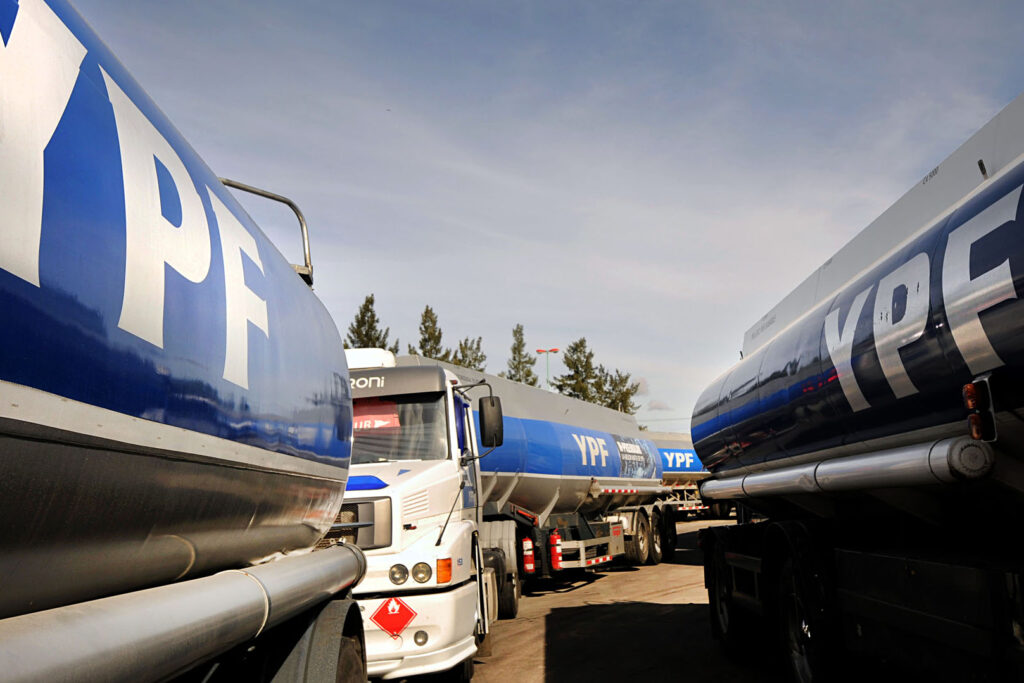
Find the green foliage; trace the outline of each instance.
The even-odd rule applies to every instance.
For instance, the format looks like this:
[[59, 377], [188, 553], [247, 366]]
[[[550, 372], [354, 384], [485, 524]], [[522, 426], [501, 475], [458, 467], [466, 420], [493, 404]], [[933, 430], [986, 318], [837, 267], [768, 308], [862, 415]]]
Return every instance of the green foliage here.
[[554, 377], [551, 383], [559, 393], [582, 400], [590, 402], [596, 402], [599, 377], [593, 363], [593, 352], [588, 349], [585, 337], [581, 337], [567, 346], [561, 360], [568, 370], [567, 374]]
[[389, 328], [380, 329], [381, 324], [374, 308], [374, 294], [367, 295], [363, 303], [358, 310], [353, 321], [349, 326], [344, 343], [345, 348], [378, 348], [390, 350], [393, 354], [398, 352], [399, 343], [397, 339], [392, 345], [388, 346]]
[[598, 398], [597, 403], [624, 413], [635, 414], [639, 407], [633, 400], [639, 389], [639, 383], [630, 381], [631, 377], [629, 373], [624, 373], [617, 369], [609, 373], [602, 364], [597, 371], [600, 379], [598, 386]]
[[420, 339], [418, 347], [408, 346], [408, 352], [412, 355], [421, 355], [428, 358], [448, 362], [452, 361], [452, 350], [443, 348], [442, 341], [442, 332], [438, 323], [438, 317], [432, 308], [428, 304], [422, 313], [419, 328]]
[[588, 349], [585, 338], [581, 337], [567, 346], [562, 361], [569, 372], [554, 378], [552, 384], [562, 394], [615, 409], [630, 414], [635, 414], [639, 406], [632, 401], [639, 389], [639, 383], [630, 381], [631, 375], [618, 370], [609, 371], [602, 365], [594, 366], [594, 353]]
[[538, 376], [534, 373], [533, 368], [537, 360], [536, 356], [529, 354], [526, 350], [523, 325], [518, 323], [513, 330], [513, 342], [511, 348], [511, 354], [507, 362], [507, 372], [499, 373], [502, 377], [532, 386], [538, 386]]
[[486, 356], [482, 350], [482, 337], [478, 337], [474, 339], [467, 337], [459, 342], [458, 347], [451, 355], [451, 363], [482, 372], [485, 371]]

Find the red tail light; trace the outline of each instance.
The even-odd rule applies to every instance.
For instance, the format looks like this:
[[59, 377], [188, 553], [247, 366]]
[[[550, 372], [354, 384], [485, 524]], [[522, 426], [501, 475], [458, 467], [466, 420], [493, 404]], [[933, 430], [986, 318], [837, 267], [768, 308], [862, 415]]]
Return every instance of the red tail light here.
[[967, 410], [972, 411], [978, 409], [978, 394], [976, 385], [973, 383], [969, 383], [965, 385], [964, 384], [962, 392], [964, 405]]
[[534, 546], [532, 540], [528, 538], [522, 538], [523, 569], [525, 573], [531, 574], [535, 573]]
[[553, 570], [558, 570], [562, 569], [562, 540], [558, 531], [554, 529], [549, 536], [550, 550], [551, 566]]

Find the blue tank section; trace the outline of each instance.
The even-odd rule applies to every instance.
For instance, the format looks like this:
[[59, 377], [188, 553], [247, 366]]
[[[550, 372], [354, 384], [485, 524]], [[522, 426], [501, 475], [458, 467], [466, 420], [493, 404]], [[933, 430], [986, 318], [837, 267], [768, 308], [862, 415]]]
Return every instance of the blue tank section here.
[[[855, 449], [914, 432], [921, 438], [968, 432], [961, 394], [963, 384], [990, 373], [997, 411], [1016, 411], [1024, 402], [1020, 388], [1024, 365], [1024, 254], [1022, 189], [1024, 166], [1015, 167], [882, 260], [717, 379], [697, 400], [691, 424], [696, 452], [711, 471], [724, 471], [844, 447]], [[1008, 431], [1002, 441], [1019, 437]]]
[[[481, 470], [485, 472], [534, 474], [551, 476], [595, 478], [601, 480], [617, 478], [631, 479], [661, 480], [662, 464], [656, 446], [649, 440], [624, 436], [547, 421], [506, 416], [503, 420], [504, 443], [480, 461]], [[477, 429], [479, 433], [478, 413], [474, 413]]]
[[78, 14], [62, 0], [23, 0], [0, 7], [0, 130], [0, 179], [5, 196], [0, 208], [0, 377], [5, 399], [0, 415], [0, 481], [4, 482], [0, 535], [0, 617], [250, 562], [276, 552], [311, 546], [330, 524], [341, 503], [349, 463], [352, 428], [350, 388], [341, 338], [326, 309], [211, 171]]
[[661, 455], [663, 474], [696, 473], [707, 472], [697, 455], [695, 449], [675, 448], [658, 448]]

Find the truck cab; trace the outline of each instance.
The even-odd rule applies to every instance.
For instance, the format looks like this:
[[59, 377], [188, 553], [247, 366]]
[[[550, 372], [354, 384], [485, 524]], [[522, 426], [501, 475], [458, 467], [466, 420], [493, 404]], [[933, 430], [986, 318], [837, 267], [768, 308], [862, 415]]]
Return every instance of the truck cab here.
[[[396, 367], [393, 355], [383, 350], [348, 350], [354, 419], [352, 462], [345, 502], [331, 535], [356, 544], [367, 554], [367, 574], [355, 594], [364, 618], [369, 676], [387, 679], [452, 670], [458, 680], [472, 677], [472, 660], [496, 610], [477, 534], [481, 524], [479, 455], [482, 446], [475, 429], [471, 401], [464, 395], [468, 388], [451, 372], [438, 367]], [[501, 430], [500, 402], [483, 398], [480, 403], [498, 404], [498, 414], [483, 406], [480, 432], [491, 430], [487, 445], [494, 446], [494, 429]]]

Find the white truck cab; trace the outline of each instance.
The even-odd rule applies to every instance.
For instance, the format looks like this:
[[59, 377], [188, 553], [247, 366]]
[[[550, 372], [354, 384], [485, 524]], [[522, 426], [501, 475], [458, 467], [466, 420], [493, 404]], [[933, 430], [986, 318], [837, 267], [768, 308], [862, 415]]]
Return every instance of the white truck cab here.
[[[383, 350], [357, 349], [348, 351], [354, 418], [352, 461], [345, 503], [332, 534], [358, 545], [366, 553], [367, 573], [355, 593], [364, 619], [368, 675], [388, 679], [451, 670], [455, 680], [470, 680], [474, 655], [497, 611], [493, 579], [485, 569], [478, 534], [481, 523], [479, 456], [481, 447], [474, 426], [472, 405], [464, 395], [467, 388], [453, 373], [438, 367], [396, 367], [393, 355]], [[502, 421], [498, 399], [484, 396], [479, 407], [482, 439], [486, 446], [500, 445]]]

